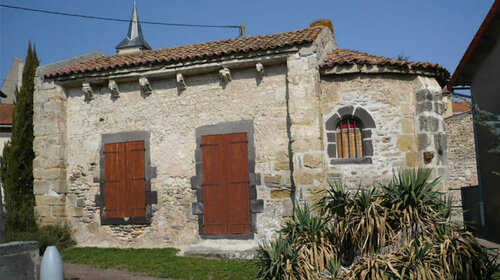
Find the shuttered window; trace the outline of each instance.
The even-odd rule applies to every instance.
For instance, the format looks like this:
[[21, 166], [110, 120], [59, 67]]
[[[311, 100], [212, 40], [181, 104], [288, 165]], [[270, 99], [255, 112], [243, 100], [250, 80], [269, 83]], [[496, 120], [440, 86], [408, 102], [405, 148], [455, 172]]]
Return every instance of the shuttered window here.
[[246, 133], [229, 134], [202, 136], [201, 141], [203, 164], [203, 174], [204, 234], [210, 235], [219, 234], [243, 234], [251, 232], [251, 227], [249, 195], [248, 144]]
[[337, 144], [337, 152], [338, 158], [356, 158], [363, 157], [362, 139], [362, 135], [359, 123], [355, 118], [347, 118], [340, 121], [338, 125], [336, 130]]
[[145, 160], [145, 148], [144, 141], [134, 141], [132, 142], [113, 143], [104, 145], [104, 167], [105, 171], [104, 188], [104, 209], [106, 218], [146, 217]]

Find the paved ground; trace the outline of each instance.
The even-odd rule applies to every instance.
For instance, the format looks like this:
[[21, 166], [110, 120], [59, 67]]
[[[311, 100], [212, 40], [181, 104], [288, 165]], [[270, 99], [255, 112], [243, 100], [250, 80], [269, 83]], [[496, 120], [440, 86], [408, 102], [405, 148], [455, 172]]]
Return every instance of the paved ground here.
[[476, 238], [480, 244], [487, 248], [491, 250], [498, 256], [496, 260], [497, 263], [500, 264], [500, 244], [495, 243], [484, 239], [478, 238]]
[[167, 278], [157, 278], [142, 276], [139, 274], [134, 273], [124, 270], [119, 270], [111, 269], [107, 270], [99, 269], [88, 266], [72, 264], [65, 263], [64, 266], [65, 275], [65, 279], [70, 280], [158, 280], [162, 279], [164, 280]]

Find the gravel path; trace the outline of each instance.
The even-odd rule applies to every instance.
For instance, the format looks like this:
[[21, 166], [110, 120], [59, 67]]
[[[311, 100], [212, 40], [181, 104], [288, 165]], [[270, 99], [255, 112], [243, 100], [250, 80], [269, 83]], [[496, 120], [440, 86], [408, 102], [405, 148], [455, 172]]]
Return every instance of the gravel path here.
[[120, 270], [112, 269], [105, 270], [83, 265], [64, 263], [65, 279], [70, 280], [153, 280], [168, 279], [166, 278], [158, 278], [142, 276], [142, 275], [124, 270]]

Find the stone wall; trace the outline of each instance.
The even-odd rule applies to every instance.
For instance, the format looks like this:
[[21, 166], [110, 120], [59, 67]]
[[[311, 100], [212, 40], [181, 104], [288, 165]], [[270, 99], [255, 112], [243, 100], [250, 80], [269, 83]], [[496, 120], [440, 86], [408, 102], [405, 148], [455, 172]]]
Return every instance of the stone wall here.
[[36, 280], [39, 279], [40, 268], [39, 245], [37, 241], [30, 241], [26, 242], [13, 242], [0, 244], [0, 279], [32, 280]]
[[[231, 121], [253, 120], [256, 157], [256, 173], [262, 174], [267, 184], [257, 186], [258, 198], [266, 200], [265, 212], [259, 215], [257, 233], [262, 237], [272, 235], [280, 225], [283, 208], [281, 204], [276, 204], [271, 197], [275, 197], [268, 186], [270, 177], [284, 179], [279, 181], [280, 188], [288, 183], [286, 179], [290, 177], [288, 165], [288, 140], [286, 130], [286, 65], [265, 66], [265, 76], [259, 80], [254, 67], [231, 71], [232, 80], [228, 83], [222, 82], [217, 72], [185, 77], [186, 89], [179, 92], [174, 78], [150, 81], [154, 92], [145, 96], [137, 82], [118, 83], [119, 97], [113, 98], [107, 85], [93, 85], [94, 99], [86, 100], [81, 88], [71, 87], [64, 89], [65, 106], [59, 110], [64, 119], [61, 123], [64, 129], [65, 144], [63, 151], [54, 151], [55, 146], [42, 149], [43, 137], [39, 137], [37, 144], [37, 161], [41, 160], [48, 148], [47, 156], [64, 152], [66, 173], [61, 185], [65, 187], [64, 191], [55, 191], [54, 185], [49, 186], [51, 191], [36, 196], [38, 214], [47, 208], [53, 218], [63, 214], [63, 208], [75, 232], [74, 236], [80, 246], [122, 246], [145, 247], [177, 246], [199, 242], [197, 217], [192, 214], [191, 204], [197, 201], [190, 183], [190, 178], [195, 175], [195, 152], [196, 146], [195, 129], [201, 126]], [[157, 170], [157, 177], [151, 180], [151, 190], [158, 192], [158, 203], [153, 205], [152, 225], [100, 226], [100, 212], [93, 199], [99, 191], [99, 152], [102, 134], [128, 131], [146, 131], [150, 133], [151, 163]], [[48, 131], [40, 125], [35, 128], [40, 136], [61, 131]], [[60, 86], [51, 91], [38, 93], [51, 96], [63, 90]], [[58, 116], [54, 115], [46, 123], [54, 123]], [[42, 184], [38, 182], [35, 188], [39, 189]], [[46, 178], [40, 175], [35, 178]], [[65, 199], [66, 187], [68, 192]]]
[[457, 210], [461, 210], [462, 203], [461, 198], [461, 188], [469, 186], [477, 186], [478, 182], [476, 162], [476, 157], [474, 141], [474, 134], [472, 113], [470, 112], [449, 117], [445, 119], [447, 135], [448, 135], [448, 152], [449, 174], [447, 184], [448, 184], [449, 192], [453, 199], [453, 205]]

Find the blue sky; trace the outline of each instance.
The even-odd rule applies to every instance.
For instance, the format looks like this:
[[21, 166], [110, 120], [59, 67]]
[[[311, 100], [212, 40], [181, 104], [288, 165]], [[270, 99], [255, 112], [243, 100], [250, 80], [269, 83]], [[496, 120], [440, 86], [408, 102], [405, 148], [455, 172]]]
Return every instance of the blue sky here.
[[[233, 0], [137, 0], [137, 4], [140, 20], [179, 23], [229, 25], [246, 24], [247, 35], [269, 34], [308, 27], [310, 23], [319, 18], [327, 18], [332, 21], [339, 47], [363, 51], [378, 55], [393, 57], [403, 54], [413, 61], [438, 62], [452, 73], [494, 1], [492, 0], [312, 0], [306, 1], [286, 0]], [[125, 37], [128, 27], [127, 23], [103, 21], [44, 14], [9, 9], [0, 7], [0, 84], [5, 78], [14, 57], [25, 58], [28, 41], [36, 43], [38, 54], [42, 65], [94, 51], [100, 51], [110, 55], [115, 53], [115, 46]], [[130, 19], [133, 0], [87, 0], [83, 1], [69, 0], [0, 0], [2, 4], [94, 16]], [[162, 26], [143, 24], [142, 28], [148, 43], [155, 49], [193, 43], [238, 37], [238, 29], [212, 29]]]

